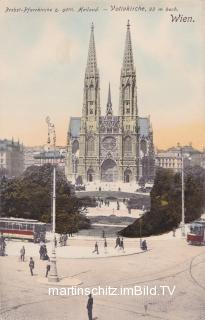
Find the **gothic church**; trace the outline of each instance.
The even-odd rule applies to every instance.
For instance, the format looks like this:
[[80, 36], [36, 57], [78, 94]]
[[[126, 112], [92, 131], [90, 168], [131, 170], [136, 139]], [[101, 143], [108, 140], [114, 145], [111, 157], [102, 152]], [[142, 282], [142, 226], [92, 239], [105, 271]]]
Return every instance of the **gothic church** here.
[[92, 23], [87, 63], [85, 72], [82, 117], [71, 117], [70, 120], [67, 139], [68, 154], [67, 163], [67, 177], [69, 181], [83, 183], [95, 181], [112, 182], [137, 182], [142, 178], [146, 181], [153, 180], [154, 174], [154, 157], [153, 134], [149, 117], [142, 118], [138, 116], [136, 75], [132, 49], [130, 25], [128, 20], [126, 35], [124, 54], [120, 78], [119, 103], [119, 108], [118, 115], [113, 114], [110, 85], [109, 84], [106, 112], [105, 116], [101, 115], [100, 96], [100, 76], [97, 64], [94, 34], [94, 26]]

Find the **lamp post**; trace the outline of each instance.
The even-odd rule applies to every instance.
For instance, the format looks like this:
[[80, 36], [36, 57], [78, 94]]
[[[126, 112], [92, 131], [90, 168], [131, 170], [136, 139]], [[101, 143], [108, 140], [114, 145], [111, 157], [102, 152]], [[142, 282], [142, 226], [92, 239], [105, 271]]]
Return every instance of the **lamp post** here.
[[[142, 217], [144, 213], [144, 212], [140, 214], [139, 215], [140, 219], [139, 217], [140, 232], [140, 248], [142, 244]], [[143, 207], [143, 212], [144, 210], [144, 205]]]
[[181, 147], [181, 195], [182, 205], [181, 210], [182, 214], [181, 221], [181, 236], [184, 237], [185, 237], [185, 216], [184, 199], [184, 161], [183, 150]]
[[53, 140], [54, 157], [53, 160], [53, 184], [52, 211], [52, 251], [50, 261], [51, 265], [49, 274], [48, 278], [48, 282], [53, 282], [55, 283], [59, 281], [58, 275], [57, 272], [56, 255], [55, 244], [56, 240], [55, 238], [56, 218], [56, 173], [55, 154], [56, 137], [55, 130], [55, 125], [50, 122], [50, 118], [48, 117], [47, 116], [46, 121], [48, 125], [48, 144], [50, 144], [50, 138], [52, 134]]

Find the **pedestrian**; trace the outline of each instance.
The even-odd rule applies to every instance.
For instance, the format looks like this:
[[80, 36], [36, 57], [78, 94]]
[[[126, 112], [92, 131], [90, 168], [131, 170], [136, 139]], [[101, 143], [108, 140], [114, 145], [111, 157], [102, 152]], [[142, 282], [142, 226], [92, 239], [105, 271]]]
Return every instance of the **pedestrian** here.
[[119, 246], [120, 248], [120, 237], [118, 236], [117, 235], [115, 248], [117, 248]]
[[54, 239], [55, 243], [55, 247], [57, 247], [57, 240], [55, 235], [55, 241]]
[[30, 267], [31, 276], [33, 276], [34, 262], [33, 258], [31, 257], [30, 256], [29, 269]]
[[103, 229], [102, 234], [102, 238], [105, 238], [105, 231]]
[[105, 236], [104, 241], [104, 252], [107, 253], [107, 241]]
[[39, 251], [40, 256], [40, 260], [43, 260], [44, 250], [44, 245], [41, 245]]
[[124, 243], [123, 238], [121, 238], [120, 243], [120, 250], [121, 248], [124, 252]]
[[67, 244], [67, 240], [68, 238], [67, 234], [64, 234], [64, 246], [68, 245]]
[[3, 235], [3, 233], [1, 233], [0, 244], [0, 256], [5, 256], [5, 252], [6, 244], [5, 239]]
[[89, 294], [89, 296], [87, 304], [88, 318], [89, 320], [93, 320], [92, 316], [93, 304], [93, 299], [91, 294]]
[[50, 264], [50, 260], [49, 258], [46, 266], [46, 277], [47, 277], [51, 267]]
[[23, 261], [24, 261], [25, 257], [25, 247], [23, 246], [20, 250], [20, 260]]
[[146, 240], [143, 240], [142, 243], [142, 248], [141, 246], [142, 250], [147, 251], [147, 245]]
[[59, 240], [60, 247], [64, 246], [63, 245], [63, 235], [61, 233]]
[[176, 235], [176, 228], [173, 228], [173, 237], [177, 236]]
[[97, 252], [95, 253], [99, 254], [98, 245], [96, 241], [95, 246], [95, 248], [93, 252], [93, 253]]

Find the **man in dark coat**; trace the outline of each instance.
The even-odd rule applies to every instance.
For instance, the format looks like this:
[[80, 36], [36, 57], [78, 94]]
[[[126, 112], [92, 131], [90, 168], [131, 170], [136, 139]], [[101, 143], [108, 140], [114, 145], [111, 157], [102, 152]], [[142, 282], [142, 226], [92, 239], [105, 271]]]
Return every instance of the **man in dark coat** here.
[[118, 236], [117, 235], [115, 248], [117, 248], [119, 246], [120, 248], [120, 237]]
[[49, 259], [46, 267], [46, 277], [47, 277], [50, 270], [50, 266], [51, 268], [50, 264], [50, 260]]
[[89, 294], [89, 296], [87, 304], [88, 315], [88, 319], [91, 320], [93, 319], [92, 316], [93, 303], [93, 299], [91, 294]]
[[29, 266], [31, 274], [31, 276], [33, 276], [34, 262], [33, 258], [31, 257], [30, 259]]

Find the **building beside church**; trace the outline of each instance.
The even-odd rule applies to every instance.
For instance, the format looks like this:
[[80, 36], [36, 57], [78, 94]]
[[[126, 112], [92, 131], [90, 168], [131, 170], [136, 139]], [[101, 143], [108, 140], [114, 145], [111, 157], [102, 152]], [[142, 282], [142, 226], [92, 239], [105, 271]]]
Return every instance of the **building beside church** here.
[[24, 167], [24, 154], [23, 145], [18, 142], [20, 141], [14, 141], [13, 137], [12, 140], [4, 139], [0, 139], [0, 178], [4, 176], [8, 178], [12, 178], [17, 177], [22, 174]]
[[120, 78], [119, 102], [118, 115], [113, 114], [111, 94], [111, 89], [109, 84], [107, 104], [105, 115], [101, 115], [100, 94], [100, 75], [97, 63], [94, 35], [94, 26], [92, 23], [89, 46], [87, 64], [85, 72], [82, 113], [82, 117], [71, 117], [70, 120], [67, 138], [67, 174], [68, 180], [75, 182], [76, 181], [85, 183], [94, 181], [111, 182], [137, 182], [142, 178], [148, 181], [154, 179], [154, 156], [153, 133], [149, 117], [139, 117], [138, 112], [137, 95], [136, 72], [134, 63], [131, 39], [130, 25], [128, 20], [126, 35], [124, 54]]

